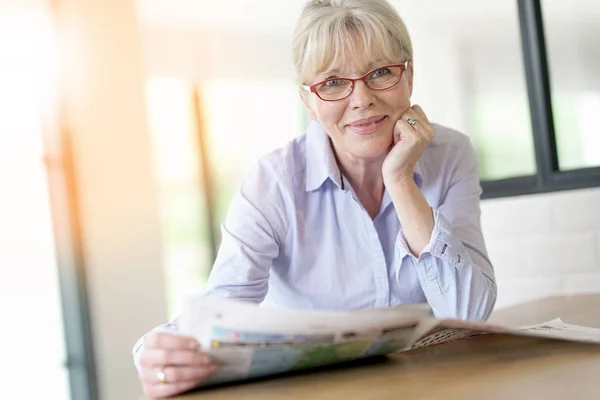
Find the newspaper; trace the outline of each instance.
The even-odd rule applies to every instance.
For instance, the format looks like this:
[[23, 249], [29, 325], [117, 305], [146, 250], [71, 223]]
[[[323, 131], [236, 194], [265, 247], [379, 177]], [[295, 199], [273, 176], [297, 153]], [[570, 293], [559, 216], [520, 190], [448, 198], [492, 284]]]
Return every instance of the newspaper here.
[[223, 299], [206, 298], [201, 296], [190, 296], [185, 299], [179, 323], [180, 333], [193, 337], [200, 342], [200, 351], [209, 354], [220, 366], [219, 370], [204, 382], [205, 386], [301, 370], [379, 355], [383, 355], [480, 335], [496, 333], [541, 337], [600, 344], [600, 329], [569, 325], [558, 319], [537, 325], [514, 329], [490, 324], [448, 319], [435, 319], [428, 304], [410, 305], [388, 308], [347, 311], [326, 311], [296, 310], [261, 307], [255, 304]]

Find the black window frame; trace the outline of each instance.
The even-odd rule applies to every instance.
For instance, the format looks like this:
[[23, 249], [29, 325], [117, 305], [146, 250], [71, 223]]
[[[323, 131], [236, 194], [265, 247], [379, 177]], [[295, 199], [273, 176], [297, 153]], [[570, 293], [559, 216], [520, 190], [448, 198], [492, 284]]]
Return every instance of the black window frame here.
[[545, 42], [544, 27], [541, 0], [517, 0], [520, 32], [533, 136], [536, 166], [536, 174], [499, 180], [482, 180], [481, 185], [483, 190], [482, 199], [516, 196], [587, 188], [600, 186], [600, 166], [567, 170], [560, 170], [557, 148], [551, 96], [550, 73]]
[[75, 163], [71, 141], [72, 134], [63, 126], [58, 126], [56, 130], [45, 131], [44, 140], [45, 153], [42, 159], [46, 169], [58, 269], [59, 288], [63, 321], [66, 356], [63, 366], [67, 369], [69, 384], [70, 400], [98, 400], [100, 396], [93, 342], [92, 327], [88, 295], [79, 207], [77, 192], [77, 180]]

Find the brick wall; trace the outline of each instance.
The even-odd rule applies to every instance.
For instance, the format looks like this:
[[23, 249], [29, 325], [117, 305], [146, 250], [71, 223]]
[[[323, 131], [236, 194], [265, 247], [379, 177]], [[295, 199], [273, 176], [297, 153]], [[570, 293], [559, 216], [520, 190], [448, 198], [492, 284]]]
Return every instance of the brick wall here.
[[567, 294], [587, 292], [600, 292], [600, 188], [536, 195], [487, 200], [482, 201], [482, 223], [489, 254], [495, 268], [498, 285], [498, 298], [496, 308], [502, 307], [555, 294]]

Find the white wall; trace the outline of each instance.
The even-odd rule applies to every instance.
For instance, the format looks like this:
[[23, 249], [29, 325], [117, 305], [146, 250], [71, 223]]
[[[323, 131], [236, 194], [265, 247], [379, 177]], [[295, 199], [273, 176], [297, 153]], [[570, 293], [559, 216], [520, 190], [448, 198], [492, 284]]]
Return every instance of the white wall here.
[[483, 228], [490, 257], [494, 264], [499, 288], [497, 308], [551, 295], [590, 292], [600, 292], [600, 188], [498, 199], [485, 200], [482, 205], [482, 218]]

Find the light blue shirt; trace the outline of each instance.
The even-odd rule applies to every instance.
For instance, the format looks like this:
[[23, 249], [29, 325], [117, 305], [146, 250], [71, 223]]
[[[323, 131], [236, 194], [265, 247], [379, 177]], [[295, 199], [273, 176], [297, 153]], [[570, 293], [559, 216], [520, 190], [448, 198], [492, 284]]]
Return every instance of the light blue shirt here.
[[265, 155], [249, 173], [234, 198], [222, 226], [222, 242], [205, 290], [206, 295], [243, 300], [267, 306], [312, 309], [351, 309], [393, 306], [427, 301], [437, 317], [483, 320], [488, 318], [494, 306], [497, 292], [493, 268], [487, 254], [480, 224], [480, 188], [476, 156], [468, 136], [435, 124], [436, 137], [424, 151], [416, 167], [414, 179], [434, 213], [435, 226], [429, 243], [418, 258], [410, 253], [389, 193], [385, 191], [379, 212], [373, 220], [357, 199], [348, 181], [340, 173], [327, 136], [320, 124], [313, 121], [304, 135], [293, 140], [284, 148]]

